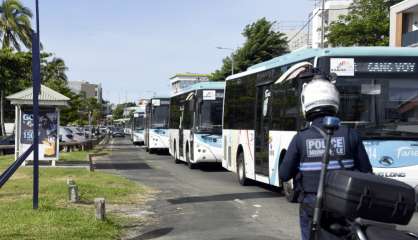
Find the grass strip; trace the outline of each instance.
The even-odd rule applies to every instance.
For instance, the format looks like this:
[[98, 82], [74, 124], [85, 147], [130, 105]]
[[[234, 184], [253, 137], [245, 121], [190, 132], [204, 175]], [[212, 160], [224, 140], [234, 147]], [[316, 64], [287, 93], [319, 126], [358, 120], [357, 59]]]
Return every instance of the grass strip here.
[[[19, 169], [11, 179], [0, 190], [0, 222], [1, 230], [0, 239], [119, 239], [124, 222], [123, 217], [109, 214], [106, 221], [102, 222], [94, 220], [94, 210], [93, 201], [95, 197], [105, 197], [107, 204], [135, 204], [147, 193], [147, 189], [133, 182], [121, 177], [101, 172], [90, 172], [86, 169], [64, 168], [40, 168], [40, 210], [32, 210], [32, 168], [27, 167]], [[74, 179], [79, 188], [81, 204], [71, 204], [67, 201], [68, 193], [66, 182], [68, 177]], [[11, 164], [13, 156], [0, 156], [0, 171], [2, 172]]]

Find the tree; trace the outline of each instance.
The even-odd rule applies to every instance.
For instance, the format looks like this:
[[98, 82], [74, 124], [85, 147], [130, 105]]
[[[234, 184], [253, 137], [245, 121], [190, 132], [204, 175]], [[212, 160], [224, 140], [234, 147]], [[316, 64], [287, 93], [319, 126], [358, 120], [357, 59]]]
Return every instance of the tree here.
[[[4, 0], [0, 5], [0, 35], [3, 49], [13, 48], [19, 51], [21, 50], [21, 42], [25, 46], [29, 48], [31, 47], [31, 36], [33, 32], [31, 27], [31, 23], [32, 13], [29, 8], [25, 7], [19, 0]], [[5, 134], [4, 129], [4, 98], [5, 94], [4, 87], [7, 83], [5, 83], [8, 79], [2, 78], [0, 86], [0, 129], [3, 135]]]
[[[234, 59], [234, 68], [235, 72], [245, 71], [250, 66], [268, 60], [286, 53], [288, 48], [287, 39], [283, 33], [274, 31], [272, 28], [275, 23], [269, 21], [264, 18], [262, 18], [257, 21], [245, 27], [242, 34], [246, 39], [246, 40], [243, 46], [235, 51], [232, 55]], [[232, 64], [231, 57], [226, 57], [223, 61], [221, 69], [215, 71], [210, 78], [215, 81], [222, 81], [231, 74], [231, 66]]]
[[389, 43], [389, 6], [395, 4], [401, 0], [394, 0], [390, 1], [384, 0], [354, 0], [350, 6], [348, 14], [340, 16], [338, 21], [332, 22], [328, 28], [328, 32], [326, 35], [328, 43], [334, 46], [387, 46]]
[[4, 0], [0, 6], [0, 28], [2, 40], [2, 48], [13, 48], [19, 51], [21, 50], [21, 42], [28, 48], [32, 47], [31, 46], [31, 39], [33, 31], [31, 27], [31, 23], [32, 13], [30, 9], [26, 7], [18, 0]]
[[123, 118], [123, 114], [125, 106], [124, 104], [118, 104], [114, 110], [113, 110], [112, 114], [112, 118], [114, 119], [118, 119]]
[[[4, 100], [4, 96], [17, 92], [26, 88], [31, 85], [31, 62], [32, 58], [31, 53], [15, 53], [9, 49], [0, 50], [0, 85], [1, 95], [0, 112], [1, 124], [0, 131], [3, 136], [5, 134], [4, 129], [4, 123], [5, 119], [13, 119], [14, 115], [12, 106]], [[13, 79], [13, 81], [3, 81], [7, 79]]]
[[50, 80], [56, 80], [66, 82], [68, 81], [68, 76], [67, 78], [66, 71], [68, 70], [63, 59], [54, 57], [51, 61], [47, 61], [44, 65], [42, 71], [42, 82]]

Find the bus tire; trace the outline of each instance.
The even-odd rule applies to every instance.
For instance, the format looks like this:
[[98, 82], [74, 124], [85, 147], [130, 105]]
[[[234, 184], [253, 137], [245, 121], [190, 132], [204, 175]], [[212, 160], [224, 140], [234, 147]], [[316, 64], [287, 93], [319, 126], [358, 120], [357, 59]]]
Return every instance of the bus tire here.
[[180, 161], [177, 156], [176, 146], [176, 142], [174, 142], [174, 155], [173, 153], [174, 157], [173, 155], [174, 159], [174, 163], [176, 164], [179, 164], [180, 162]]
[[249, 179], [246, 178], [245, 171], [244, 156], [243, 152], [240, 152], [237, 157], [237, 177], [240, 184], [240, 185], [245, 186], [249, 184]]
[[293, 182], [289, 182], [284, 182], [283, 185], [283, 191], [288, 202], [294, 203], [297, 202], [298, 195], [296, 191], [294, 191], [293, 186], [294, 186]]
[[186, 152], [186, 161], [187, 165], [189, 168], [190, 169], [194, 169], [196, 168], [196, 164], [192, 163], [190, 160], [189, 147], [187, 143]]

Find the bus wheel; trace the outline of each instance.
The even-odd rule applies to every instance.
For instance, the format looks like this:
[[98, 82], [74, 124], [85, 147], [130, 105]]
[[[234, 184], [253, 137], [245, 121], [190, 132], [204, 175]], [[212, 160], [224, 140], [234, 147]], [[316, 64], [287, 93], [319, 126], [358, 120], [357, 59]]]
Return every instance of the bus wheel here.
[[187, 145], [186, 152], [186, 160], [187, 164], [190, 169], [194, 169], [196, 168], [196, 164], [191, 163], [190, 159], [189, 150], [188, 146]]
[[155, 153], [155, 149], [153, 149], [149, 148], [148, 150], [150, 154], [154, 154]]
[[237, 175], [239, 183], [243, 186], [245, 186], [249, 184], [249, 180], [246, 178], [245, 173], [244, 155], [241, 151], [238, 155], [237, 160]]
[[175, 164], [179, 164], [180, 162], [180, 161], [177, 156], [176, 146], [174, 142], [174, 160]]
[[293, 186], [294, 186], [293, 182], [289, 182], [291, 181], [287, 182], [284, 182], [283, 185], [283, 191], [286, 197], [287, 201], [292, 203], [297, 202], [298, 195], [297, 192], [294, 191]]

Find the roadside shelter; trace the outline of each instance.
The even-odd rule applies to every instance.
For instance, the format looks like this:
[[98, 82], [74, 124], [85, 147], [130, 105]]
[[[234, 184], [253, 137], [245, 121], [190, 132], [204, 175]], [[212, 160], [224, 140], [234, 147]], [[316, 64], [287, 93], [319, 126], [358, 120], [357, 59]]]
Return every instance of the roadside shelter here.
[[[55, 166], [55, 161], [59, 159], [59, 136], [60, 114], [60, 108], [67, 106], [69, 98], [41, 84], [39, 99], [40, 110], [39, 113], [39, 160], [48, 161], [52, 161], [52, 165]], [[33, 95], [33, 88], [28, 88], [6, 97], [15, 107], [15, 124], [16, 128], [15, 137], [15, 159], [27, 149], [32, 144], [33, 138], [33, 115], [32, 111]], [[33, 153], [26, 159], [29, 160], [33, 160]]]

